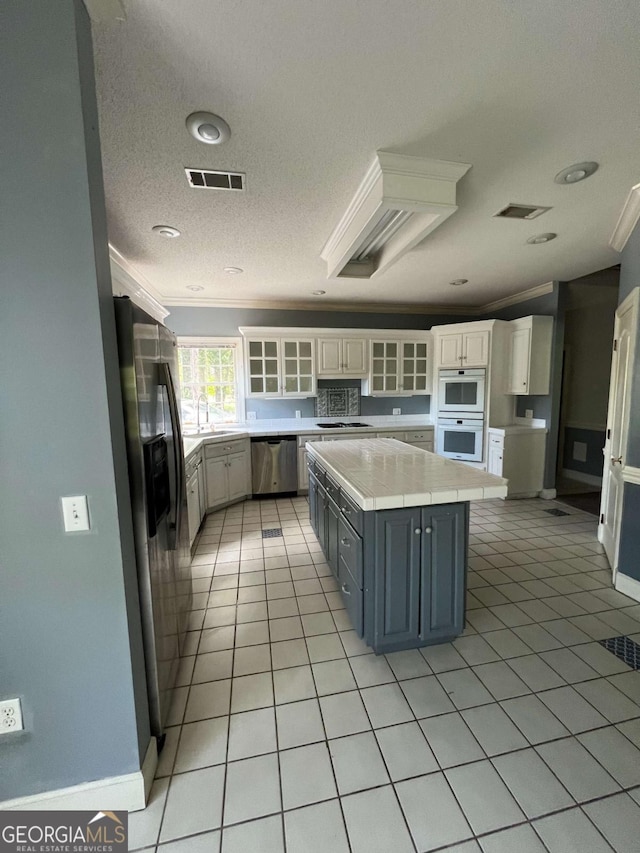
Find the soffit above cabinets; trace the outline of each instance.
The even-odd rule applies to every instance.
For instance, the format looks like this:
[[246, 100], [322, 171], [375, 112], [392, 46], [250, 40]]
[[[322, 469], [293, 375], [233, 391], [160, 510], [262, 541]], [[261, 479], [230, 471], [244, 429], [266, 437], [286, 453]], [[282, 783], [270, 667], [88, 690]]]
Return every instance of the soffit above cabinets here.
[[378, 151], [347, 209], [329, 238], [321, 254], [327, 265], [327, 277], [362, 278], [368, 279], [380, 274], [433, 231], [458, 209], [456, 205], [456, 183], [469, 169], [470, 165]]

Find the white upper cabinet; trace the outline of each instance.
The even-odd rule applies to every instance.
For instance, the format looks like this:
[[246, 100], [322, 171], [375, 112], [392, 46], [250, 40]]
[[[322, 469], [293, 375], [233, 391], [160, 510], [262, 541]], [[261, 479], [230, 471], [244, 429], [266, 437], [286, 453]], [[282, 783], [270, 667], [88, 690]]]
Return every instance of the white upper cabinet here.
[[429, 342], [424, 341], [401, 341], [400, 382], [400, 390], [405, 394], [431, 394], [433, 369], [431, 363]]
[[510, 323], [509, 338], [509, 354], [507, 392], [516, 395], [548, 395], [550, 390], [550, 377], [553, 317], [547, 316], [532, 316], [515, 320]]
[[489, 364], [490, 331], [482, 330], [441, 334], [437, 336], [438, 367], [443, 368], [478, 367], [483, 367]]
[[428, 340], [375, 340], [371, 340], [371, 359], [368, 383], [368, 391], [369, 395], [407, 396], [431, 393], [432, 379], [432, 368], [430, 354], [430, 346]]
[[400, 345], [398, 341], [380, 340], [371, 340], [371, 357], [369, 377], [369, 394], [374, 395], [390, 395], [397, 396], [399, 392], [399, 353]]
[[247, 381], [247, 395], [254, 397], [309, 397], [316, 395], [316, 384], [314, 340], [310, 338], [303, 339], [247, 338], [246, 343]]
[[248, 376], [247, 389], [247, 396], [276, 397], [281, 396], [280, 381], [280, 341], [276, 339], [247, 339], [246, 344]]
[[352, 376], [365, 376], [367, 372], [367, 348], [368, 340], [364, 338], [321, 338], [317, 340], [318, 348], [318, 354], [317, 377]]

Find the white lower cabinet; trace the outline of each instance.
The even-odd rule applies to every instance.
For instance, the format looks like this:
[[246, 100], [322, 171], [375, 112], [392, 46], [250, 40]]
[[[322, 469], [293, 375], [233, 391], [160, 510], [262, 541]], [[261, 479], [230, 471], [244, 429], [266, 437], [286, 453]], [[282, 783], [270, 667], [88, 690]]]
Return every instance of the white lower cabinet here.
[[235, 442], [212, 444], [205, 447], [206, 506], [209, 510], [247, 496], [251, 491], [250, 452], [250, 446], [247, 440], [235, 441]]
[[544, 486], [544, 468], [546, 437], [545, 429], [510, 433], [495, 432], [489, 427], [488, 436], [487, 472], [508, 479], [508, 498], [537, 496]]
[[197, 455], [189, 459], [185, 466], [187, 509], [188, 524], [190, 545], [192, 545], [198, 532], [205, 511], [204, 492], [204, 470], [202, 453], [198, 451]]

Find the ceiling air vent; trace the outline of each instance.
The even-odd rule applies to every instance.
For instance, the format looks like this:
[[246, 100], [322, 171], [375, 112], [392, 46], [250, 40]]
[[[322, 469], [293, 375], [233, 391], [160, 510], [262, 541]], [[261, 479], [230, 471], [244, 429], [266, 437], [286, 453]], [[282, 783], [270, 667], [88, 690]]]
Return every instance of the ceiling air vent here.
[[245, 174], [241, 173], [233, 173], [221, 171], [217, 171], [186, 168], [185, 170], [189, 185], [193, 188], [200, 188], [222, 190], [243, 191], [245, 188]]
[[552, 208], [549, 207], [539, 207], [528, 205], [515, 204], [511, 203], [494, 215], [495, 217], [528, 220], [536, 218]]

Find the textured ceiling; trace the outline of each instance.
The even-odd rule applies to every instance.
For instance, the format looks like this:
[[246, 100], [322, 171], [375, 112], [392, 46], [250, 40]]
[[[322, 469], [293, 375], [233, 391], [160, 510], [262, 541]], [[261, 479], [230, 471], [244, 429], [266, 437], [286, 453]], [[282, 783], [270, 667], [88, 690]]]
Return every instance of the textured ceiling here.
[[[553, 279], [571, 279], [614, 264], [620, 258], [607, 244], [630, 187], [639, 181], [640, 4], [635, 0], [534, 0], [124, 0], [127, 21], [93, 24], [110, 241], [149, 282], [160, 299], [171, 305], [313, 300], [311, 290], [324, 289], [330, 302], [480, 305]], [[458, 185], [459, 211], [380, 277], [367, 281], [328, 278], [319, 252], [347, 206], [377, 149], [471, 163], [472, 168]], [[246, 172], [247, 191], [238, 194], [189, 189], [183, 170], [185, 166]], [[224, 116], [233, 132], [223, 147], [202, 145], [188, 135], [184, 121], [194, 110], [209, 110]], [[591, 179], [573, 186], [557, 186], [552, 179], [561, 168], [582, 160], [598, 160], [601, 168]], [[492, 214], [509, 202], [549, 206], [553, 209], [533, 222], [494, 219]], [[183, 232], [179, 239], [167, 240], [150, 232], [155, 224], [171, 224]], [[558, 239], [546, 245], [526, 245], [527, 237], [546, 231], [558, 232]], [[233, 277], [223, 272], [225, 266], [241, 266], [245, 273]], [[470, 279], [464, 288], [447, 286], [455, 278]], [[193, 294], [186, 285], [201, 285], [205, 290]]]

